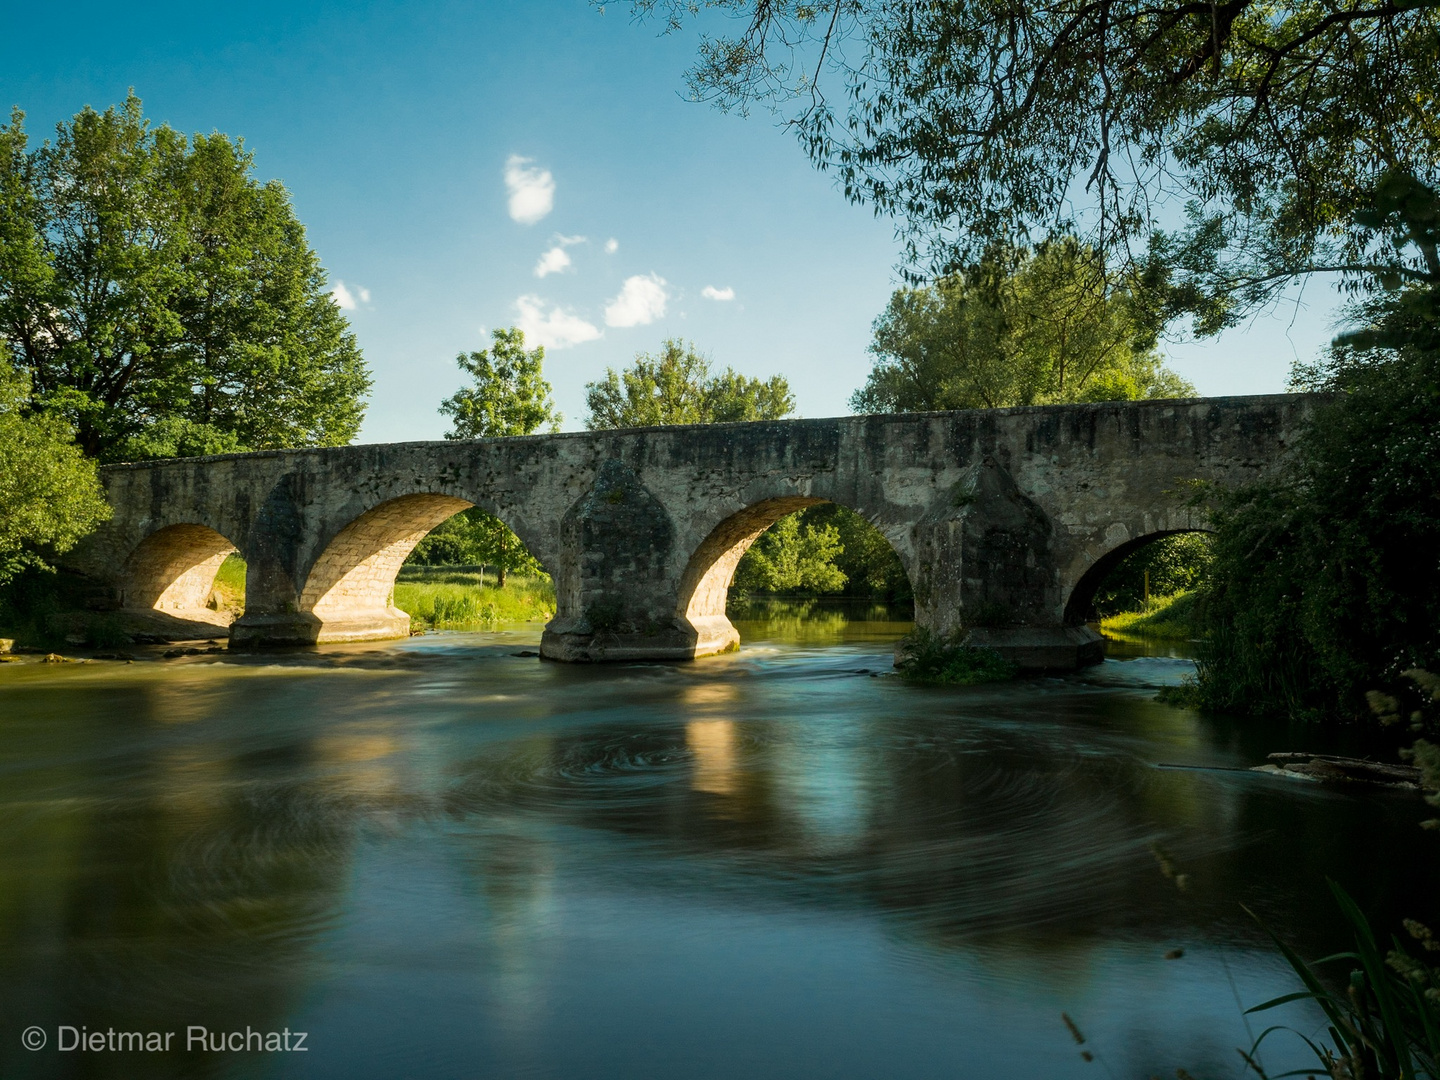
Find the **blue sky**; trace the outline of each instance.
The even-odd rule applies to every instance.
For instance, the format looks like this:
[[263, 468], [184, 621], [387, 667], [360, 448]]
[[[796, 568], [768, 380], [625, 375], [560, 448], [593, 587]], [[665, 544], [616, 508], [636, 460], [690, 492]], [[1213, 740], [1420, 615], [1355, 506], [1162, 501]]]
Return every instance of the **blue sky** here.
[[[870, 325], [896, 286], [893, 225], [847, 203], [768, 113], [733, 116], [682, 99], [683, 79], [696, 39], [631, 22], [624, 3], [601, 11], [583, 0], [537, 0], [526, 4], [457, 3], [14, 5], [0, 40], [0, 104], [23, 107], [32, 138], [40, 138], [87, 103], [102, 110], [134, 87], [151, 118], [187, 132], [216, 130], [244, 138], [256, 155], [257, 175], [284, 181], [341, 298], [376, 380], [362, 441], [439, 438], [446, 425], [436, 406], [461, 383], [454, 354], [486, 345], [490, 328], [518, 323], [547, 344], [546, 370], [571, 430], [584, 424], [584, 383], [675, 336], [691, 340], [717, 363], [754, 375], [786, 374], [803, 416], [838, 415], [869, 369]], [[1173, 365], [1207, 395], [1280, 392], [1295, 357], [1310, 358], [1332, 335], [1334, 292], [1316, 280], [1303, 298], [1217, 339], [1167, 347]]]

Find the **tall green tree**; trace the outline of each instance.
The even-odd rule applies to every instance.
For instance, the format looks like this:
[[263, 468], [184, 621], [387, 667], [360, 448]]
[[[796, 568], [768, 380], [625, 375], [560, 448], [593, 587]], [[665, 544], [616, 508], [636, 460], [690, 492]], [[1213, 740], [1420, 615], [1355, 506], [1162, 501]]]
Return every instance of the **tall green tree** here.
[[835, 558], [835, 565], [846, 578], [843, 590], [847, 595], [904, 603], [912, 599], [912, 592], [907, 574], [895, 550], [882, 532], [856, 511], [836, 503], [827, 503], [809, 507], [801, 514], [803, 523], [811, 527], [833, 527], [838, 535], [842, 552]]
[[[457, 364], [472, 380], [441, 404], [440, 412], [451, 417], [453, 426], [444, 436], [451, 440], [524, 436], [546, 427], [557, 432], [564, 418], [554, 407], [551, 384], [543, 377], [544, 347], [526, 351], [523, 331], [517, 328], [493, 329], [491, 348], [457, 355]], [[447, 520], [420, 541], [407, 561], [423, 565], [481, 564], [496, 568], [498, 587], [503, 588], [510, 573], [539, 575], [544, 571], [513, 531], [498, 518], [477, 508], [470, 508]]]
[[903, 604], [912, 600], [912, 589], [900, 559], [885, 536], [859, 513], [838, 503], [822, 503], [785, 517], [760, 536], [739, 562], [732, 584], [733, 592], [742, 595], [773, 593], [821, 595], [841, 594]]
[[19, 109], [0, 131], [0, 335], [29, 374], [35, 400], [69, 419], [86, 454], [106, 460], [349, 442], [359, 429], [371, 380], [353, 335], [327, 288], [326, 277], [280, 182], [255, 180], [253, 154], [223, 134], [184, 136], [165, 125], [151, 126], [135, 94], [100, 114], [87, 106], [40, 147], [30, 148]]
[[1378, 689], [1413, 698], [1405, 673], [1413, 668], [1440, 671], [1440, 390], [1440, 192], [1397, 172], [1378, 185], [1362, 217], [1367, 226], [1415, 248], [1414, 269], [1385, 276], [1392, 288], [1363, 295], [1350, 308], [1354, 328], [1339, 338], [1326, 362], [1296, 371], [1305, 388], [1337, 392], [1303, 433], [1281, 479], [1217, 497], [1213, 573], [1203, 608], [1208, 638], [1200, 666], [1199, 691], [1205, 704], [1227, 710], [1346, 718], [1368, 715], [1365, 694]]
[[64, 552], [112, 513], [99, 484], [94, 461], [86, 458], [73, 442], [73, 432], [61, 416], [31, 409], [28, 375], [12, 367], [5, 344], [0, 341], [0, 586], [26, 567], [45, 568], [44, 555], [49, 552]]
[[675, 339], [667, 339], [658, 355], [639, 353], [633, 365], [620, 372], [608, 368], [604, 379], [586, 384], [589, 429], [781, 419], [794, 411], [794, 400], [786, 379], [778, 374], [766, 380], [744, 376], [727, 367], [722, 373], [712, 374], [710, 361], [695, 350], [694, 345]]
[[457, 440], [528, 435], [544, 427], [558, 432], [564, 416], [554, 408], [551, 385], [543, 376], [544, 349], [540, 346], [526, 352], [523, 331], [514, 327], [493, 329], [491, 349], [457, 355], [457, 365], [472, 378], [472, 385], [462, 388], [441, 404], [440, 411], [452, 418], [453, 428], [444, 437]]
[[1109, 285], [1098, 254], [1069, 239], [1045, 245], [1035, 252], [994, 249], [969, 273], [950, 275], [929, 286], [899, 289], [876, 323], [871, 352], [877, 359], [865, 385], [852, 398], [852, 406], [862, 412], [891, 412], [1026, 405], [1194, 395], [1194, 388], [1163, 366], [1155, 347], [1154, 324], [1130, 292]]
[[838, 0], [809, 4], [755, 0], [632, 0], [632, 9], [678, 26], [700, 15], [733, 19], [734, 31], [706, 36], [688, 78], [692, 96], [734, 109], [767, 104], [783, 114], [813, 163], [835, 173], [847, 197], [896, 218], [910, 272], [931, 280], [972, 266], [993, 243], [1034, 242], [1076, 233], [1102, 253], [1113, 274], [1169, 277], [1171, 314], [1183, 307], [1200, 314], [1199, 330], [1217, 330], [1295, 275], [1319, 269], [1365, 268], [1399, 251], [1356, 219], [1377, 179], [1394, 170], [1433, 186], [1440, 171], [1440, 7], [1429, 0], [1214, 0], [1050, 0], [948, 0], [936, 3]]

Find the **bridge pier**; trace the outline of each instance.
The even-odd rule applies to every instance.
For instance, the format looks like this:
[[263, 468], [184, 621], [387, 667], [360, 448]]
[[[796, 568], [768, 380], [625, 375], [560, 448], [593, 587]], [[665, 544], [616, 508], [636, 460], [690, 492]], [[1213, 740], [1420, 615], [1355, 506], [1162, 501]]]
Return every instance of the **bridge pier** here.
[[244, 614], [231, 625], [229, 642], [232, 648], [247, 649], [377, 641], [404, 638], [410, 636], [411, 618], [403, 610], [393, 608], [364, 612], [347, 612], [343, 616], [323, 618], [313, 612], [303, 612], [272, 614]]
[[[916, 558], [911, 574], [916, 596], [915, 626], [963, 646], [991, 649], [1024, 671], [1068, 671], [1103, 661], [1104, 640], [1086, 625], [1064, 625], [1060, 569], [1055, 554], [1054, 522], [1036, 502], [1020, 491], [1011, 473], [991, 454], [966, 469], [933, 510], [919, 521], [913, 530]], [[897, 650], [897, 664], [902, 658], [903, 644]]]
[[[1068, 627], [973, 628], [960, 635], [957, 642], [964, 647], [991, 649], [1023, 672], [1059, 672], [1072, 671], [1102, 662], [1105, 657], [1104, 638], [1089, 627], [1083, 625]], [[897, 666], [905, 658], [903, 644], [896, 649]]]
[[687, 625], [685, 620], [675, 619], [667, 626], [627, 630], [597, 629], [586, 624], [552, 619], [543, 632], [540, 653], [546, 659], [568, 662], [667, 661], [690, 660], [737, 650], [740, 643], [738, 632], [723, 615], [719, 620], [707, 620], [707, 625], [696, 627]]
[[[725, 544], [713, 543], [688, 560], [682, 529], [662, 501], [622, 459], [612, 457], [600, 465], [590, 490], [569, 507], [560, 521], [558, 563], [554, 574], [558, 612], [542, 634], [541, 657], [568, 662], [655, 660], [686, 660], [738, 649], [740, 636], [723, 612], [726, 592], [735, 564], [749, 543], [782, 514], [776, 499], [764, 510], [749, 513], [746, 526]], [[703, 576], [718, 559], [723, 579], [697, 590]], [[680, 599], [685, 592], [701, 597], [694, 602]], [[822, 500], [804, 499], [795, 502], [795, 508]], [[688, 569], [686, 563], [702, 565], [699, 571]]]

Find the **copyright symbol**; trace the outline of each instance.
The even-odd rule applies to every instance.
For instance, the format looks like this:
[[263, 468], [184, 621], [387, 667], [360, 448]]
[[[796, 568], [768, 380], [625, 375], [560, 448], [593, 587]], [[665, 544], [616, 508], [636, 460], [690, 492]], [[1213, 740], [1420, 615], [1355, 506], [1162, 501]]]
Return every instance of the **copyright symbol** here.
[[47, 1036], [44, 1030], [38, 1026], [30, 1026], [22, 1034], [22, 1043], [27, 1050], [36, 1051], [43, 1049], [47, 1041]]

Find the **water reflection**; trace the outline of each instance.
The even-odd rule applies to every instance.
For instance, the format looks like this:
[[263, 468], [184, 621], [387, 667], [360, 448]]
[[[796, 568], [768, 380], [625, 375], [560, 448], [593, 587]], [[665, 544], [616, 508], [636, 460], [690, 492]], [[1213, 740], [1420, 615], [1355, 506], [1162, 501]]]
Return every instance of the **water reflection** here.
[[[1336, 793], [1236, 771], [1299, 737], [1288, 729], [1214, 721], [1157, 704], [1149, 687], [1184, 669], [1162, 657], [1076, 677], [958, 690], [913, 687], [886, 676], [889, 643], [905, 626], [840, 610], [822, 624], [830, 646], [774, 608], [740, 624], [746, 649], [702, 664], [574, 668], [514, 657], [523, 635], [456, 635], [289, 657], [24, 672], [0, 686], [0, 1011], [0, 1076], [140, 1075], [125, 1057], [27, 1054], [16, 1036], [28, 1023], [142, 1030], [193, 1025], [306, 1029], [324, 1053], [286, 1063], [182, 1053], [146, 1060], [142, 1075], [531, 1076], [1088, 1076], [1057, 1016], [1075, 1014], [1121, 1076], [1226, 1068], [1244, 1035], [1230, 983], [1251, 1003], [1289, 988], [1281, 965], [1237, 905], [1242, 899], [1311, 954], [1344, 940], [1322, 880], [1337, 877], [1383, 920], [1432, 914], [1436, 871], [1406, 858], [1424, 805], [1395, 795]], [[1160, 843], [1190, 877], [1185, 893], [1159, 873], [1151, 847]]]
[[727, 613], [746, 643], [778, 641], [793, 645], [820, 645], [852, 642], [893, 640], [910, 630], [910, 608], [875, 601], [838, 598], [818, 598], [801, 600], [751, 599], [730, 603]]
[[734, 723], [729, 720], [690, 721], [686, 726], [686, 743], [695, 760], [691, 783], [693, 791], [719, 795], [733, 795], [737, 789], [736, 732]]

